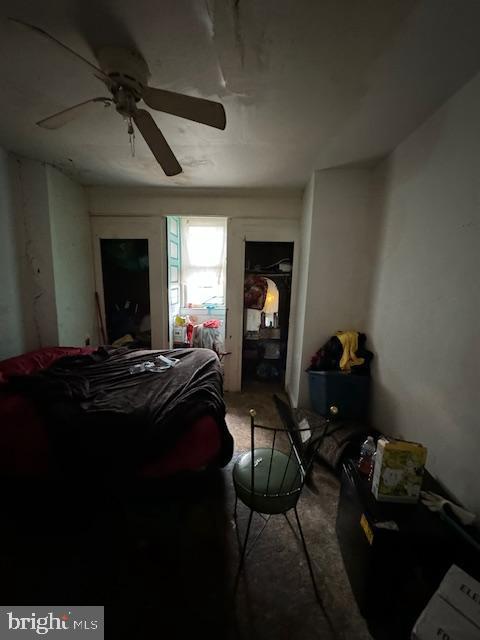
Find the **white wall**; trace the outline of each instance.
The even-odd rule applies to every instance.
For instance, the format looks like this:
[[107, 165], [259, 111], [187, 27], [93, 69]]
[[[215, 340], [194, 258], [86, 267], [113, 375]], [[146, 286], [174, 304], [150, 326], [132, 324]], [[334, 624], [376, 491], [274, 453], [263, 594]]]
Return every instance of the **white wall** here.
[[232, 218], [300, 218], [302, 195], [300, 191], [288, 190], [284, 191], [266, 192], [259, 190], [246, 190], [176, 189], [88, 187], [87, 191], [89, 200], [89, 210], [91, 215], [162, 216], [170, 215], [203, 216], [216, 216]]
[[11, 177], [11, 168], [8, 154], [0, 148], [0, 359], [17, 355], [25, 350], [26, 346], [24, 321], [23, 316], [20, 275], [19, 254], [17, 246], [17, 238], [18, 232], [15, 215], [13, 188]]
[[93, 345], [97, 342], [96, 315], [92, 244], [86, 194], [84, 188], [54, 168], [47, 166], [50, 223], [55, 289], [55, 298], [58, 328], [58, 343], [65, 346], [82, 346], [89, 337]]
[[315, 172], [311, 178], [305, 190], [302, 205], [302, 212], [298, 252], [298, 285], [296, 306], [292, 309], [292, 329], [290, 334], [292, 343], [292, 355], [291, 368], [286, 377], [286, 389], [292, 403], [296, 408], [299, 400], [301, 382], [304, 376], [303, 355], [303, 345], [309, 276], [310, 248], [315, 187]]
[[308, 376], [305, 372], [313, 355], [335, 331], [353, 329], [364, 332], [368, 313], [371, 279], [374, 262], [378, 224], [377, 214], [369, 207], [370, 171], [363, 169], [334, 169], [315, 172], [306, 192], [302, 222], [302, 238], [300, 280], [300, 301], [297, 306], [294, 375], [289, 385], [290, 400], [294, 406], [309, 406]]
[[424, 443], [428, 449], [427, 466], [460, 500], [480, 514], [480, 485], [477, 478], [480, 453], [479, 417], [480, 343], [479, 322], [480, 312], [480, 77], [478, 75], [414, 133], [375, 172], [375, 203], [383, 218], [382, 239], [370, 317], [367, 329], [376, 353], [374, 376], [374, 422], [380, 430]]

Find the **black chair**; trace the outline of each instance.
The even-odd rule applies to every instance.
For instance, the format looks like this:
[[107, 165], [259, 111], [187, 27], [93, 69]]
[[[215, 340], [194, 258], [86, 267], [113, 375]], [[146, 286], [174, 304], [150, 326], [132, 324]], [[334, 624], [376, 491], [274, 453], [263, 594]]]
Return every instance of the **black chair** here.
[[[328, 420], [314, 429], [298, 427], [293, 421], [289, 407], [276, 396], [273, 396], [283, 422], [282, 427], [267, 427], [255, 423], [256, 413], [254, 409], [250, 409], [251, 425], [251, 450], [239, 457], [233, 469], [233, 479], [236, 495], [234, 517], [236, 521], [238, 499], [250, 509], [245, 537], [241, 551], [240, 562], [235, 583], [236, 591], [246, 557], [262, 534], [271, 516], [278, 514], [284, 515], [290, 525], [287, 515], [288, 511], [293, 510], [295, 515], [316, 598], [322, 604], [315, 580], [312, 566], [297, 509], [297, 504], [318, 448], [328, 427]], [[254, 512], [259, 514], [264, 520], [264, 524], [247, 553], [247, 546]], [[262, 446], [256, 446], [256, 438], [258, 431], [262, 434]], [[313, 431], [321, 430], [320, 437], [313, 438]], [[309, 447], [307, 443], [310, 439], [315, 440], [315, 447]], [[331, 407], [331, 414], [335, 415], [337, 411], [336, 407]]]

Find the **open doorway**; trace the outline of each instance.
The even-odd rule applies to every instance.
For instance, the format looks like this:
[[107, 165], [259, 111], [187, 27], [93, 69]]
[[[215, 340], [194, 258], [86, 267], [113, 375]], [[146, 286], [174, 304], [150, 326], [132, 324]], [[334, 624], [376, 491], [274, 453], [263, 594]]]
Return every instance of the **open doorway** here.
[[242, 389], [252, 383], [262, 382], [270, 386], [284, 386], [286, 366], [292, 281], [292, 271], [294, 242], [255, 242], [245, 242], [245, 265], [242, 364]]
[[219, 354], [224, 352], [226, 313], [225, 300], [226, 270], [226, 244], [227, 218], [203, 217], [167, 216], [168, 300], [169, 348], [194, 347], [211, 348]]
[[123, 346], [151, 348], [150, 290], [149, 283], [149, 256], [148, 239], [133, 238], [127, 239], [106, 239], [102, 238], [100, 244], [106, 326], [108, 343]]

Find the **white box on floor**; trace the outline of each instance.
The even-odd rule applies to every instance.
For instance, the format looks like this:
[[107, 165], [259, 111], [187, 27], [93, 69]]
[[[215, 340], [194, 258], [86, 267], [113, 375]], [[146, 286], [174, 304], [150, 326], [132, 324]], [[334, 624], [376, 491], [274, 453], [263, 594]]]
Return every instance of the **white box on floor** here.
[[461, 611], [463, 615], [480, 628], [480, 583], [477, 581], [456, 565], [452, 565], [438, 588], [437, 593], [452, 606]]
[[411, 636], [412, 640], [479, 640], [480, 636], [480, 629], [474, 625], [466, 618], [436, 593], [432, 598], [416, 623]]
[[478, 640], [480, 636], [480, 584], [465, 572], [455, 565], [451, 566], [439, 587], [418, 619], [412, 632], [412, 640]]

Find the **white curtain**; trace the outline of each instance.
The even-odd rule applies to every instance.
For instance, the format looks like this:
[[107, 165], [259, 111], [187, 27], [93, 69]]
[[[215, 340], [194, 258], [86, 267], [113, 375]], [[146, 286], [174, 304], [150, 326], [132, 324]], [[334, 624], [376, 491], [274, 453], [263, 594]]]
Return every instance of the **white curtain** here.
[[225, 284], [226, 238], [226, 219], [210, 218], [181, 218], [181, 272], [184, 297], [183, 306], [187, 307], [190, 303], [194, 307], [210, 303], [224, 306]]

